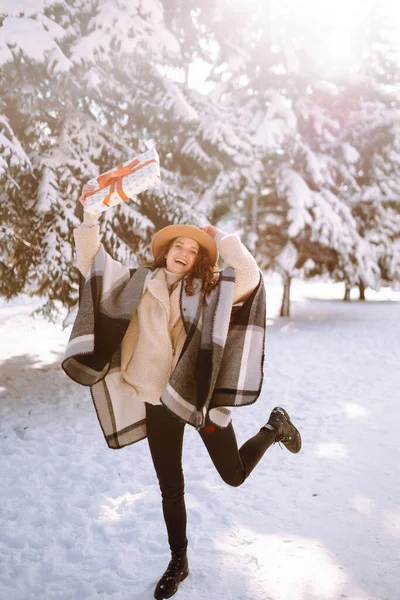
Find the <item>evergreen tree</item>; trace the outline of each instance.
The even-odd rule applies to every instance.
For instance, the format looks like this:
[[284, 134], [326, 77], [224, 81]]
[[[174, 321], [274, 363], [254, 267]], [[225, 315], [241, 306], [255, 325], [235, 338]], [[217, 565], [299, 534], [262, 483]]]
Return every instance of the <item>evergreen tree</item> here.
[[[357, 157], [354, 177], [355, 187], [347, 193], [349, 205], [357, 223], [357, 228], [377, 266], [376, 285], [398, 283], [399, 281], [400, 200], [400, 78], [398, 66], [398, 57], [400, 53], [400, 45], [385, 4], [374, 7], [370, 14], [369, 32], [366, 42], [365, 63], [361, 72], [354, 83], [348, 86], [347, 94], [352, 108], [343, 123], [343, 130], [349, 144], [357, 149]], [[361, 271], [357, 279], [348, 283], [359, 286], [361, 298], [367, 285], [371, 284]]]
[[[221, 222], [233, 219], [262, 267], [280, 270], [288, 287], [293, 276], [307, 277], [327, 272], [348, 285], [374, 286], [398, 279], [398, 208], [399, 178], [398, 91], [393, 42], [383, 18], [371, 29], [368, 66], [340, 76], [321, 63], [317, 48], [329, 41], [329, 18], [318, 30], [310, 23], [298, 28], [299, 6], [275, 0], [253, 3], [251, 12], [245, 5], [222, 0], [217, 2], [154, 0], [132, 2], [128, 0], [48, 0], [41, 4], [3, 0], [0, 19], [0, 148], [1, 218], [0, 243], [2, 278], [0, 293], [8, 297], [25, 290], [45, 296], [49, 313], [58, 299], [70, 307], [77, 299], [77, 275], [73, 265], [72, 229], [79, 223], [83, 209], [77, 201], [83, 182], [149, 147], [156, 146], [162, 163], [162, 184], [101, 216], [104, 244], [116, 258], [129, 263], [148, 257], [148, 244], [153, 231], [169, 223], [183, 220], [202, 224], [207, 217]], [[191, 80], [195, 60], [206, 60], [210, 66], [207, 94], [196, 89]]]
[[[240, 192], [237, 208], [244, 230], [251, 231], [251, 243], [257, 242], [255, 250], [261, 266], [281, 271], [287, 288], [294, 276], [310, 277], [328, 272], [335, 280], [345, 282], [348, 287], [356, 285], [379, 287], [381, 264], [397, 264], [392, 255], [386, 261], [381, 254], [384, 248], [394, 248], [393, 244], [379, 244], [379, 252], [372, 241], [374, 236], [381, 239], [385, 228], [383, 221], [370, 222], [372, 236], [365, 235], [366, 226], [360, 228], [360, 214], [366, 214], [355, 209], [355, 200], [363, 194], [359, 163], [368, 161], [374, 135], [371, 120], [366, 123], [367, 136], [359, 129], [349, 136], [351, 117], [361, 124], [365, 116], [363, 105], [351, 89], [361, 89], [365, 79], [355, 63], [345, 72], [338, 72], [319, 60], [320, 53], [314, 51], [329, 42], [331, 35], [329, 18], [322, 20], [323, 26], [317, 30], [309, 23], [309, 29], [299, 30], [297, 8], [271, 0], [266, 7], [257, 4], [250, 17], [240, 13], [240, 29], [228, 22], [226, 30], [220, 40], [220, 52], [226, 59], [223, 70], [213, 72], [217, 84], [214, 93], [240, 115], [241, 131], [246, 131], [254, 147], [253, 171], [243, 172], [237, 180]], [[374, 182], [380, 177], [382, 186], [398, 188], [397, 153], [393, 151], [379, 162], [378, 157], [374, 159]], [[391, 74], [385, 82], [393, 87], [395, 70], [388, 68], [388, 59], [395, 54], [380, 44], [381, 59], [375, 54], [375, 69]], [[384, 121], [381, 135], [393, 141], [391, 133], [394, 113], [385, 109], [379, 120]], [[377, 114], [381, 109], [376, 102], [389, 91], [382, 89], [383, 82], [376, 81], [372, 95]], [[358, 43], [358, 58], [362, 57], [364, 33], [360, 27]], [[286, 308], [281, 313], [288, 314], [289, 294], [286, 288], [284, 296]], [[370, 149], [364, 143], [369, 137], [372, 142]], [[227, 185], [226, 203], [228, 207], [229, 189]], [[393, 230], [391, 240], [398, 238]], [[378, 233], [374, 227], [383, 227]]]
[[83, 182], [153, 145], [158, 149], [162, 166], [162, 183], [147, 193], [102, 215], [103, 242], [116, 258], [129, 263], [148, 256], [148, 244], [153, 230], [177, 221], [198, 222], [206, 217], [199, 211], [198, 202], [209, 182], [218, 172], [219, 160], [232, 156], [237, 150], [226, 121], [227, 114], [187, 85], [186, 71], [199, 52], [199, 35], [207, 35], [200, 6], [193, 17], [194, 2], [163, 3], [157, 0], [142, 2], [100, 0], [89, 3], [81, 0], [48, 2], [36, 8], [27, 0], [14, 9], [11, 2], [6, 3], [0, 23], [0, 42], [2, 118], [9, 146], [19, 160], [10, 158], [1, 174], [1, 197], [4, 222], [1, 244], [3, 275], [1, 293], [10, 297], [22, 291], [43, 295], [47, 300], [45, 310], [51, 315], [57, 299], [69, 306], [76, 302], [78, 281], [73, 264], [72, 229], [80, 223], [82, 208], [77, 201]]
[[[312, 54], [312, 46], [291, 16], [287, 6], [281, 7], [270, 1], [268, 14], [253, 14], [251, 19], [241, 18], [241, 34], [235, 30], [221, 41], [221, 52], [227, 54], [226, 47], [235, 43], [231, 58], [220, 75], [214, 93], [240, 115], [240, 131], [246, 132], [253, 146], [252, 168], [243, 168], [238, 182], [240, 193], [237, 208], [245, 217], [242, 221], [244, 229], [251, 232], [251, 241], [257, 240], [255, 251], [261, 267], [280, 270], [288, 287], [293, 276], [309, 276], [334, 271], [339, 265], [343, 272], [352, 270], [353, 256], [363, 255], [359, 249], [365, 245], [357, 232], [356, 222], [340, 191], [345, 182], [347, 187], [354, 186], [354, 178], [343, 169], [346, 161], [352, 169], [351, 151], [345, 149], [341, 136], [339, 121], [322, 102], [324, 95], [335, 93], [335, 86], [322, 81]], [[323, 32], [313, 33], [315, 45], [322, 40]], [[287, 308], [281, 311], [287, 314], [289, 303], [285, 301]], [[284, 298], [290, 298], [286, 288]]]

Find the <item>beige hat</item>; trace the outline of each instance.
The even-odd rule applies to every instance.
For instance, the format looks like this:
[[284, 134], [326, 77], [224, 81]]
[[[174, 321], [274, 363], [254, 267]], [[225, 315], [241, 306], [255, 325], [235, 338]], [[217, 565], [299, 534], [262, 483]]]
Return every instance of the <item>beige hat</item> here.
[[201, 229], [193, 225], [170, 225], [158, 231], [152, 238], [151, 246], [153, 257], [157, 253], [159, 249], [170, 241], [178, 237], [187, 237], [193, 239], [198, 242], [200, 246], [206, 250], [213, 265], [216, 264], [218, 257], [217, 247], [213, 238]]

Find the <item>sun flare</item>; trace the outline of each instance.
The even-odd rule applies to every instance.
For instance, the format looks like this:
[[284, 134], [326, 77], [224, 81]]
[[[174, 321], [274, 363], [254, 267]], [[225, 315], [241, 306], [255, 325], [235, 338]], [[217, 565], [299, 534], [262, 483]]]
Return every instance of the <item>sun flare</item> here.
[[[303, 46], [307, 53], [312, 56], [321, 70], [337, 72], [348, 70], [358, 71], [364, 61], [369, 61], [370, 49], [369, 44], [371, 35], [383, 19], [386, 26], [391, 28], [393, 36], [400, 40], [400, 3], [396, 0], [307, 0], [300, 2], [293, 0], [248, 0], [245, 9], [254, 15], [254, 20], [264, 29], [264, 33], [271, 42], [271, 50], [279, 52], [281, 40], [295, 53]], [[238, 0], [225, 0], [227, 9], [230, 7], [234, 9], [239, 19], [243, 6]]]

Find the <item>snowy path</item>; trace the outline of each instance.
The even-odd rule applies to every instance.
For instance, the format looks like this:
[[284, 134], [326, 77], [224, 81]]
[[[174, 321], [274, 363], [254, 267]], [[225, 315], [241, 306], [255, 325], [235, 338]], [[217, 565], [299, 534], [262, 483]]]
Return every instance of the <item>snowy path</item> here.
[[[220, 481], [196, 432], [187, 427], [184, 452], [189, 531], [191, 573], [175, 598], [182, 600], [358, 600], [400, 600], [400, 455], [398, 439], [400, 416], [400, 297], [386, 292], [388, 301], [346, 304], [336, 299], [337, 287], [296, 285], [291, 319], [275, 320], [277, 287], [270, 285], [266, 378], [262, 397], [254, 406], [236, 410], [234, 421], [239, 443], [254, 433], [266, 420], [271, 408], [280, 403], [289, 410], [303, 434], [303, 450], [297, 457], [276, 446], [271, 449], [242, 488], [231, 489]], [[88, 393], [67, 379], [58, 366], [70, 330], [29, 318], [30, 305], [3, 305], [0, 309], [0, 456], [0, 599], [14, 600], [151, 600], [155, 583], [169, 559], [157, 485], [146, 441], [117, 452], [106, 449]]]

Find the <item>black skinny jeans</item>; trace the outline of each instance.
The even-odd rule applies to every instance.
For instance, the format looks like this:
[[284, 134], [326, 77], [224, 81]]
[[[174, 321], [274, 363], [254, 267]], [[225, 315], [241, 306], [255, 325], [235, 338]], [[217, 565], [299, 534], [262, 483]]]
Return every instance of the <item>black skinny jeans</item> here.
[[[183, 437], [185, 424], [163, 406], [146, 404], [146, 420], [148, 441], [151, 454], [161, 491], [163, 512], [168, 534], [168, 539], [171, 550], [176, 552], [182, 549], [187, 545], [186, 531], [186, 511], [184, 499], [184, 477], [182, 467], [182, 453]], [[275, 439], [275, 432], [264, 428], [251, 438], [239, 449], [232, 423], [225, 429], [214, 427], [208, 421], [205, 428], [198, 431], [207, 449], [213, 463], [224, 482], [235, 487], [240, 486], [250, 474], [259, 461]]]

